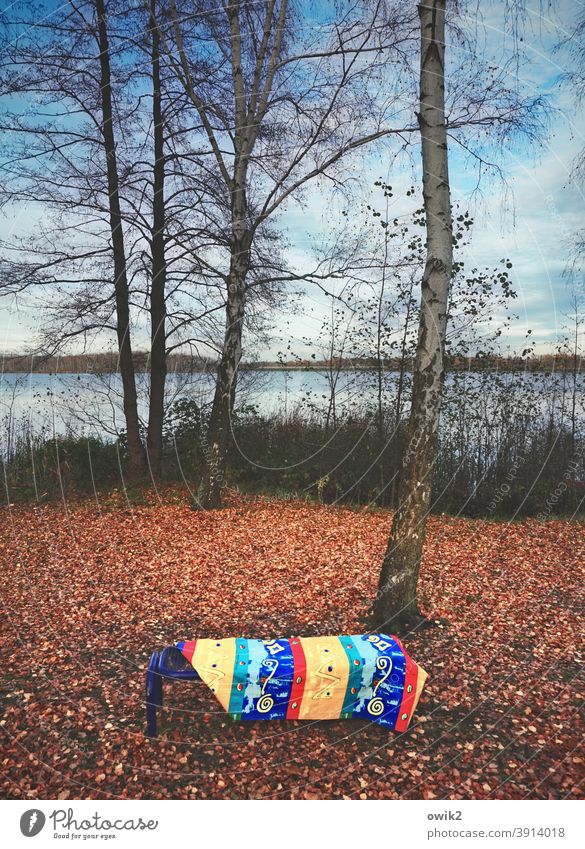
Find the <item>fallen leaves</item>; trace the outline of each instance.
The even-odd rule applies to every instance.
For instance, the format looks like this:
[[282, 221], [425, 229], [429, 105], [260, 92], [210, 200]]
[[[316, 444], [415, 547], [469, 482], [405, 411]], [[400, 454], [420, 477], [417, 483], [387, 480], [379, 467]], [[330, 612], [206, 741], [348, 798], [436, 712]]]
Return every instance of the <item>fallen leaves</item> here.
[[359, 722], [283, 723], [231, 723], [202, 685], [167, 683], [157, 740], [144, 738], [144, 674], [150, 652], [177, 639], [229, 635], [271, 637], [285, 635], [361, 631], [372, 599], [390, 524], [388, 512], [340, 509], [301, 502], [234, 498], [228, 508], [216, 513], [194, 512], [175, 495], [170, 503], [129, 508], [125, 503], [3, 508], [0, 554], [4, 616], [1, 633], [3, 692], [2, 795], [12, 798], [521, 798], [576, 798], [583, 765], [577, 751], [580, 738], [580, 582], [585, 554], [584, 526], [558, 521], [505, 524], [441, 517], [430, 520], [419, 592], [427, 615], [443, 624], [406, 637], [407, 649], [430, 675], [409, 733], [392, 736], [377, 726]]

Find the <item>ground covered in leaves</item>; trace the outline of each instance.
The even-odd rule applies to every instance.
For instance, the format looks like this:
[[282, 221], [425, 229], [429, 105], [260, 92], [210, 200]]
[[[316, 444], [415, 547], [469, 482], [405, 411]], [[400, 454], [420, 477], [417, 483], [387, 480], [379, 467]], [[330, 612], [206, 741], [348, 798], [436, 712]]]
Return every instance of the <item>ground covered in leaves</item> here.
[[180, 496], [131, 508], [121, 495], [102, 504], [3, 507], [0, 516], [0, 561], [3, 610], [1, 637], [2, 717], [1, 794], [9, 798], [574, 798], [582, 796], [581, 708], [579, 596], [585, 552], [585, 527], [580, 523], [529, 520], [511, 524], [440, 517], [430, 520], [421, 579], [421, 597], [426, 614], [441, 623], [405, 637], [408, 652], [429, 672], [429, 679], [409, 732], [398, 736], [374, 724], [352, 721], [305, 723], [231, 723], [202, 684], [167, 684], [158, 740], [144, 737], [144, 674], [150, 652], [179, 638], [231, 636], [269, 637], [363, 631], [391, 521], [388, 512], [354, 511], [301, 502], [236, 499], [220, 512], [193, 512]]

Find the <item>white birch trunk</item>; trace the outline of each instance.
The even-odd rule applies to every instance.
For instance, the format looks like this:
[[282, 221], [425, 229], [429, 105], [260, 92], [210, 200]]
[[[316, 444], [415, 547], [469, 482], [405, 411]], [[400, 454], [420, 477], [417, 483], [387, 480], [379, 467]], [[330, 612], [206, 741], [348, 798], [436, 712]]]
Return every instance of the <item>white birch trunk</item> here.
[[422, 142], [423, 192], [427, 234], [427, 256], [421, 287], [421, 308], [412, 397], [405, 452], [398, 491], [399, 502], [382, 568], [374, 610], [376, 625], [385, 631], [391, 626], [413, 623], [418, 618], [417, 585], [430, 499], [443, 381], [443, 358], [452, 266], [453, 244], [444, 99], [445, 0], [429, 0], [418, 7], [421, 25], [420, 103], [419, 122]]

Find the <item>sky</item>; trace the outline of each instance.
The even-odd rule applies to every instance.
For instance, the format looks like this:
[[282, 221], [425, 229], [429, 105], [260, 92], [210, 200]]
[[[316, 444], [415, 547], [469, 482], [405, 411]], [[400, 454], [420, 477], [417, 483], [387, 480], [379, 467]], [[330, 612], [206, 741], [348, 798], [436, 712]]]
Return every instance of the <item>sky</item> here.
[[[558, 43], [569, 37], [578, 11], [583, 9], [583, 3], [557, 2], [551, 5], [537, 0], [527, 0], [522, 24], [526, 60], [518, 69], [519, 88], [528, 95], [545, 95], [551, 110], [550, 125], [537, 145], [510, 143], [498, 158], [502, 179], [485, 177], [476, 192], [477, 174], [474, 163], [454, 144], [449, 151], [452, 198], [471, 211], [475, 223], [466, 258], [470, 265], [493, 267], [501, 257], [509, 257], [513, 266], [510, 277], [518, 295], [513, 312], [519, 315], [501, 343], [509, 351], [521, 349], [529, 328], [537, 354], [553, 351], [567, 321], [573, 291], [585, 302], [585, 288], [582, 275], [571, 278], [566, 273], [571, 257], [571, 243], [576, 232], [583, 227], [583, 194], [585, 186], [572, 177], [575, 161], [585, 145], [585, 113], [581, 104], [575, 103], [570, 87], [561, 85], [562, 76], [571, 69], [570, 51]], [[290, 203], [280, 221], [290, 243], [289, 256], [298, 268], [309, 267], [311, 240], [326, 232], [336, 208], [318, 187], [307, 193], [303, 209]], [[328, 309], [327, 300], [315, 290], [300, 291], [295, 310], [283, 309], [273, 340], [260, 353], [263, 358], [273, 358], [290, 337], [298, 354], [305, 354], [303, 338], [314, 338]], [[395, 187], [390, 215], [404, 217], [412, 208], [412, 200], [405, 195], [407, 187], [420, 181], [419, 149], [414, 147], [408, 159], [393, 161], [377, 151], [360, 159], [361, 179], [366, 188], [382, 176]], [[0, 299], [0, 345], [4, 352], [22, 351], [31, 346], [40, 317], [25, 299], [18, 303]], [[495, 61], [503, 61], [513, 53], [514, 42], [505, 2], [478, 5], [482, 15], [480, 35]], [[16, 218], [0, 220], [0, 234], [24, 232], [36, 212], [23, 207]], [[453, 42], [447, 49], [460, 50]]]
[[[571, 50], [559, 43], [570, 37], [578, 10], [585, 4], [557, 3], [549, 14], [538, 1], [528, 2], [523, 21], [526, 60], [518, 70], [519, 89], [529, 96], [545, 96], [550, 110], [549, 122], [538, 144], [512, 143], [496, 158], [502, 174], [496, 179], [484, 175], [478, 191], [476, 164], [455, 144], [449, 148], [449, 163], [452, 199], [471, 212], [475, 221], [471, 242], [464, 255], [468, 267], [493, 267], [503, 256], [512, 260], [511, 280], [518, 297], [511, 310], [517, 316], [501, 339], [502, 352], [523, 351], [528, 333], [536, 354], [554, 352], [567, 327], [575, 293], [585, 314], [585, 287], [583, 273], [568, 273], [574, 255], [573, 244], [576, 233], [583, 230], [585, 185], [572, 177], [576, 162], [585, 147], [585, 112], [562, 79], [572, 66]], [[380, 158], [365, 163], [364, 184], [370, 184], [383, 177], [396, 188], [390, 215], [400, 217], [413, 208], [405, 189], [420, 180], [420, 147], [411, 151], [412, 163], [391, 166], [385, 173]], [[483, 20], [486, 48], [502, 61], [514, 51], [514, 43], [503, 3], [491, 4]], [[290, 336], [296, 338], [318, 328], [327, 308], [323, 298], [309, 296], [310, 311], [290, 320]], [[326, 228], [330, 213], [325, 201], [315, 192], [307, 208], [292, 221], [291, 240], [300, 230], [309, 217], [316, 232]], [[486, 319], [486, 327], [499, 324], [499, 314]]]
[[[562, 77], [571, 70], [573, 58], [567, 48], [558, 49], [559, 42], [570, 37], [577, 10], [583, 11], [583, 3], [556, 3], [551, 13], [546, 3], [527, 3], [525, 44], [528, 61], [519, 71], [520, 84], [526, 92], [547, 96], [552, 111], [550, 124], [539, 145], [509, 151], [501, 162], [508, 187], [495, 184], [478, 209], [472, 247], [473, 257], [480, 263], [488, 263], [498, 256], [508, 256], [513, 263], [512, 280], [518, 294], [517, 311], [521, 314], [510, 333], [510, 342], [518, 347], [527, 328], [532, 329], [532, 338], [541, 351], [552, 350], [570, 312], [573, 293], [577, 292], [581, 301], [581, 310], [585, 309], [583, 277], [566, 275], [573, 253], [572, 244], [576, 232], [583, 229], [584, 197], [585, 186], [572, 176], [576, 161], [585, 147], [585, 124], [583, 107], [577, 104], [569, 87], [561, 84]], [[465, 196], [469, 189], [469, 179], [464, 168], [455, 156], [451, 169], [456, 193]], [[495, 16], [486, 22], [492, 38], [502, 38], [505, 50], [510, 46], [511, 38], [504, 22]]]

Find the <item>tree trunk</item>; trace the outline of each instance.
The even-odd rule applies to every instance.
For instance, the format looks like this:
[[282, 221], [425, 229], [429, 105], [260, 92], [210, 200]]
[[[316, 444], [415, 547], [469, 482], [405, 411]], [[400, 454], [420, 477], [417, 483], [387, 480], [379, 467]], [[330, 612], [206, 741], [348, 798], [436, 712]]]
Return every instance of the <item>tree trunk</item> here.
[[450, 285], [452, 273], [452, 230], [444, 101], [445, 0], [429, 0], [428, 4], [418, 6], [421, 25], [420, 124], [422, 144], [423, 192], [427, 233], [427, 254], [421, 289], [421, 311], [406, 448], [399, 488], [399, 502], [382, 568], [374, 609], [375, 625], [385, 630], [410, 624], [418, 618], [417, 585], [427, 516], [430, 504], [432, 475], [443, 382], [443, 356]]
[[[380, 481], [379, 479], [380, 504], [383, 504], [385, 487], [385, 460], [388, 453], [388, 447], [386, 438], [383, 396], [384, 384], [384, 353], [382, 343], [384, 319], [383, 315], [389, 247], [389, 239], [387, 226], [384, 230], [384, 253], [381, 286], [378, 298], [377, 311], [376, 342], [377, 401], [377, 426]], [[389, 217], [389, 201], [386, 197], [385, 221], [387, 222]]]
[[231, 230], [230, 265], [227, 277], [226, 326], [210, 419], [202, 448], [205, 464], [200, 493], [200, 506], [207, 510], [221, 507], [221, 494], [225, 476], [238, 369], [242, 353], [242, 336], [245, 308], [246, 280], [250, 264], [250, 251], [253, 235], [248, 225], [247, 191], [248, 163], [257, 131], [253, 126], [251, 114], [246, 112], [246, 94], [242, 66], [242, 41], [239, 20], [240, 9], [238, 2], [229, 2], [225, 8], [231, 35], [231, 61], [234, 97], [234, 115], [235, 119], [234, 150], [235, 155], [233, 176], [230, 181], [231, 197]]
[[243, 239], [234, 239], [231, 252], [230, 271], [227, 283], [226, 326], [222, 355], [219, 363], [213, 403], [206, 435], [202, 442], [202, 451], [205, 465], [201, 487], [200, 506], [205, 509], [218, 509], [221, 505], [221, 494], [225, 476], [237, 379], [237, 370], [241, 359], [242, 349], [242, 334], [245, 306], [246, 277], [249, 264], [249, 236], [245, 233]]
[[101, 79], [100, 84], [103, 140], [107, 166], [107, 180], [109, 199], [109, 213], [113, 255], [119, 365], [123, 388], [123, 406], [126, 423], [130, 474], [137, 475], [145, 470], [145, 454], [140, 435], [135, 375], [130, 336], [129, 288], [127, 276], [126, 259], [120, 202], [119, 187], [113, 120], [109, 43], [104, 0], [94, 0], [97, 13]]
[[150, 306], [151, 336], [150, 369], [150, 390], [147, 447], [148, 460], [152, 476], [156, 479], [160, 478], [162, 471], [163, 431], [164, 413], [164, 398], [167, 369], [166, 342], [166, 274], [165, 239], [165, 208], [164, 187], [165, 177], [164, 132], [161, 97], [160, 62], [160, 33], [157, 25], [156, 10], [156, 0], [150, 0], [150, 20], [152, 44], [151, 55], [153, 110], [154, 155], [153, 178], [153, 210], [151, 242], [152, 276]]
[[[410, 324], [410, 317], [412, 306], [412, 298], [414, 283], [414, 278], [411, 276], [410, 288], [408, 298], [408, 303], [401, 345], [401, 352], [394, 423], [394, 433], [393, 440], [394, 444], [399, 444], [400, 438], [400, 428], [402, 417], [402, 401], [404, 389], [406, 362], [406, 349]], [[393, 477], [391, 497], [390, 502], [394, 508], [397, 504], [400, 476], [398, 468]]]
[[[236, 164], [231, 206], [232, 232], [229, 273], [227, 277], [226, 324], [222, 353], [219, 364], [212, 408], [206, 435], [201, 446], [205, 464], [200, 493], [200, 506], [206, 509], [218, 509], [221, 505], [221, 495], [225, 476], [237, 379], [237, 373], [242, 353], [242, 336], [245, 307], [246, 281], [250, 260], [251, 234], [247, 227], [247, 205], [246, 186], [247, 172], [245, 159]], [[240, 138], [236, 137], [236, 149]]]

